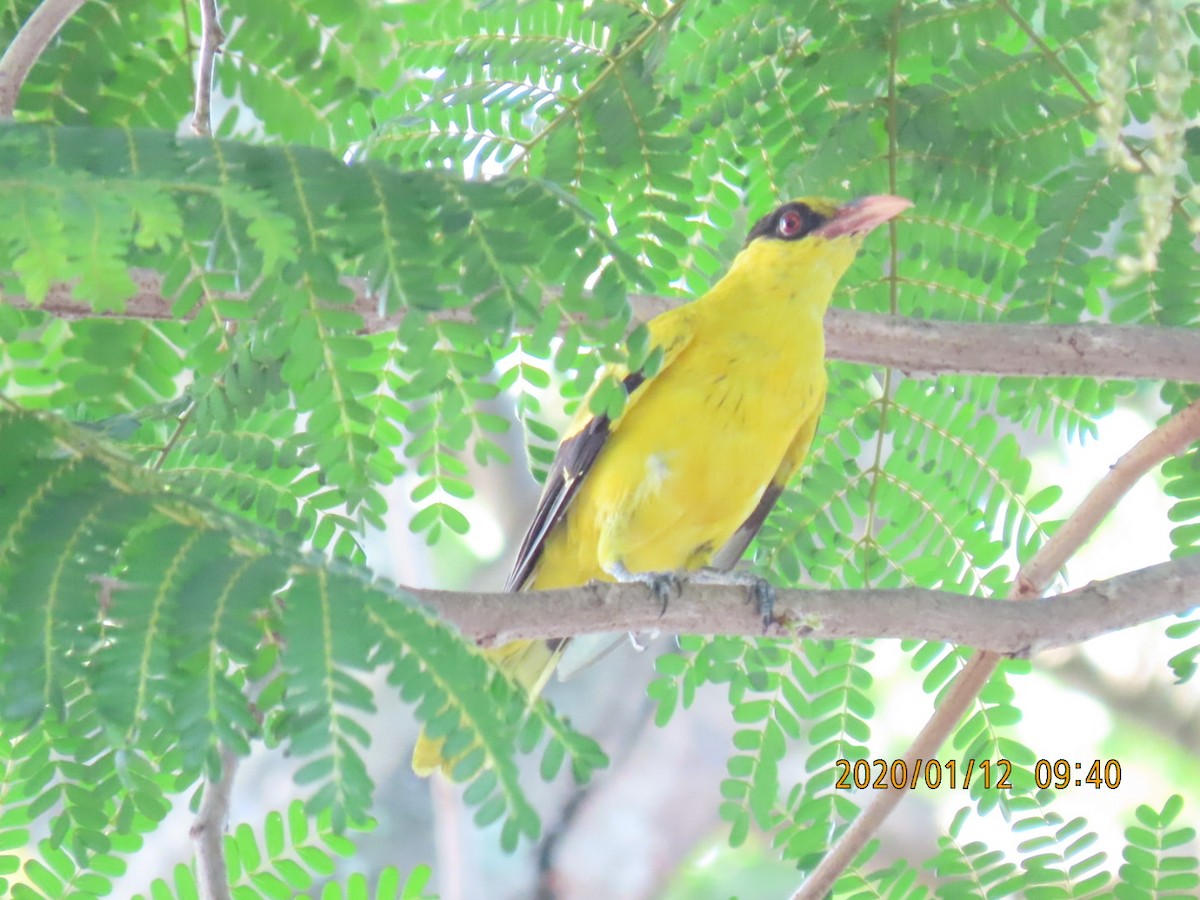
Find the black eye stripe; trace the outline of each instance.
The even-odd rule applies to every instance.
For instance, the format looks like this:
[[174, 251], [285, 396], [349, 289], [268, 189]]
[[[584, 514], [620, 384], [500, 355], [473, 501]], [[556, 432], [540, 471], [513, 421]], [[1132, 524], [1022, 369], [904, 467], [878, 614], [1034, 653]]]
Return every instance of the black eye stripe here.
[[[791, 202], [780, 207], [768, 215], [760, 219], [752, 228], [747, 239], [747, 244], [756, 239], [762, 237], [780, 240], [798, 240], [808, 235], [827, 221], [827, 217], [819, 213], [806, 204], [799, 202]], [[784, 216], [789, 213], [794, 213], [800, 216], [800, 227], [790, 234], [783, 233], [781, 226]]]

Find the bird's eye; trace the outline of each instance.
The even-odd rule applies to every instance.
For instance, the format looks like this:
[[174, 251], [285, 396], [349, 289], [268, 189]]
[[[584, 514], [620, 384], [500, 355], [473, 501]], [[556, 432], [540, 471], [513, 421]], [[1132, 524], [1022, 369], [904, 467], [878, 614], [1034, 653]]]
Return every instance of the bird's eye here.
[[792, 209], [788, 209], [781, 214], [776, 229], [779, 236], [785, 239], [793, 238], [799, 235], [803, 228], [805, 223], [804, 217], [796, 210]]

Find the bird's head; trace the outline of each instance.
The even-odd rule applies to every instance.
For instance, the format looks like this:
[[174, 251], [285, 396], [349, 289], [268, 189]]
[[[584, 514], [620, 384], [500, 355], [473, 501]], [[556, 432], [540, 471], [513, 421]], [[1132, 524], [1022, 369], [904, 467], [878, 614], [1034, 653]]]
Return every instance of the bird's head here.
[[760, 270], [771, 269], [782, 279], [789, 280], [801, 272], [809, 279], [838, 281], [849, 266], [867, 234], [912, 205], [908, 199], [890, 195], [873, 195], [842, 203], [823, 198], [801, 198], [784, 204], [755, 223], [734, 266], [750, 264]]

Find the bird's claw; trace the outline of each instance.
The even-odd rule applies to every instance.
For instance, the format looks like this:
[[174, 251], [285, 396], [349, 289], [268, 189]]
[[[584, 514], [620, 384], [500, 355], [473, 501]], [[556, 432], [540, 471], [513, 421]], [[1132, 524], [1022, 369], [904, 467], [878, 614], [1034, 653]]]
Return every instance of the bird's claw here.
[[646, 583], [661, 603], [660, 617], [666, 613], [672, 594], [677, 596], [682, 593], [682, 583], [677, 575], [668, 572], [666, 573], [648, 573]]
[[768, 632], [774, 621], [774, 609], [776, 601], [776, 590], [770, 582], [760, 577], [755, 577], [750, 589], [750, 601], [754, 603], [758, 612], [762, 618], [764, 635]]
[[635, 582], [647, 585], [661, 603], [660, 617], [666, 613], [672, 594], [679, 596], [682, 592], [682, 582], [674, 572], [630, 572], [622, 563], [616, 563], [609, 567], [608, 571], [617, 581], [626, 583]]

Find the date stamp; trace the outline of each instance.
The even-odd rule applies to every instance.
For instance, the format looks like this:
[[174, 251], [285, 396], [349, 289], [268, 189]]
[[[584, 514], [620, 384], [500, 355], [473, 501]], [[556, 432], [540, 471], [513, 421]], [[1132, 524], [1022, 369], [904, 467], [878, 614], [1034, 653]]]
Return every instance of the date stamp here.
[[973, 779], [978, 779], [985, 788], [1011, 789], [1012, 764], [1008, 759], [988, 760], [966, 760], [961, 766], [957, 760], [917, 760], [911, 771], [906, 760], [900, 759], [890, 761], [878, 758], [870, 761], [839, 759], [834, 764], [841, 772], [834, 785], [836, 789], [865, 789], [869, 787], [885, 789], [915, 789], [922, 784], [931, 789], [969, 789]]
[[[835, 789], [915, 789], [922, 785], [930, 789], [970, 789], [972, 782], [986, 789], [1011, 790], [1014, 765], [1009, 759], [983, 760], [917, 760], [912, 767], [903, 759], [889, 760], [878, 758], [873, 760], [857, 760], [839, 759], [834, 762], [839, 774], [834, 784]], [[1034, 785], [1040, 789], [1092, 786], [1096, 789], [1117, 789], [1121, 781], [1121, 765], [1116, 759], [1074, 762], [1064, 759], [1053, 760], [1037, 759], [1032, 771]]]

